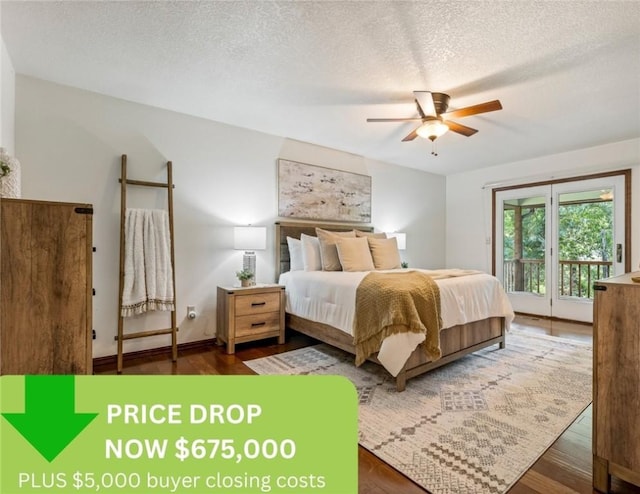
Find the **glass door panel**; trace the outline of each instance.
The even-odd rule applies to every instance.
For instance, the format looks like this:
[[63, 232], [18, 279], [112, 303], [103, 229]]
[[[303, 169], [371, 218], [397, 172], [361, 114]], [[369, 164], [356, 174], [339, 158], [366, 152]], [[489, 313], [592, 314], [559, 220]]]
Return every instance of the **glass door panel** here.
[[558, 274], [559, 280], [557, 297], [564, 298], [593, 299], [592, 283], [597, 280], [608, 277], [612, 266], [613, 250], [613, 192], [611, 188], [600, 190], [558, 194]]
[[546, 217], [545, 196], [517, 198], [503, 201], [503, 260], [504, 266], [505, 288], [508, 292], [525, 292], [537, 295], [542, 295], [546, 294], [545, 271], [545, 253], [546, 237], [545, 233]]
[[549, 309], [547, 248], [549, 233], [548, 208], [550, 200], [550, 189], [546, 187], [534, 187], [496, 193], [496, 222], [498, 243], [495, 257], [501, 261], [496, 263], [496, 274], [502, 282], [515, 310], [524, 313], [548, 315]]

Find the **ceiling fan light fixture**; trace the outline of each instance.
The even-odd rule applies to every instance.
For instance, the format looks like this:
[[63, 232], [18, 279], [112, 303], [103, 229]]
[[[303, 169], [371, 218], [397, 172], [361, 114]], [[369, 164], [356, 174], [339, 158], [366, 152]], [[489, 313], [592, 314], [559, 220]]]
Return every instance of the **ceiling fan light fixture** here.
[[449, 130], [449, 126], [437, 119], [427, 121], [420, 127], [415, 132], [421, 137], [429, 139], [432, 141], [446, 133]]

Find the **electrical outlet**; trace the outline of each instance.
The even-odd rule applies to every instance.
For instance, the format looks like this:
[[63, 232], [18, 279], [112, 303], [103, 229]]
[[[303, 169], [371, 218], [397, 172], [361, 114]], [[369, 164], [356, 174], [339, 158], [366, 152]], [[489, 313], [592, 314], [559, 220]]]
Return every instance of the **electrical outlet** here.
[[190, 319], [195, 319], [197, 314], [195, 308], [195, 306], [187, 306], [187, 317]]

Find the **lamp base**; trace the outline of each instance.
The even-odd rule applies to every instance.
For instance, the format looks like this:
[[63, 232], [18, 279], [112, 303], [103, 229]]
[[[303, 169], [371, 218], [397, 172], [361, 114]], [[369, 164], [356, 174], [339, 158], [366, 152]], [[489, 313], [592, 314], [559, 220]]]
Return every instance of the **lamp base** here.
[[243, 256], [243, 270], [247, 270], [251, 272], [254, 276], [249, 280], [251, 286], [256, 284], [256, 257], [255, 252], [246, 251]]

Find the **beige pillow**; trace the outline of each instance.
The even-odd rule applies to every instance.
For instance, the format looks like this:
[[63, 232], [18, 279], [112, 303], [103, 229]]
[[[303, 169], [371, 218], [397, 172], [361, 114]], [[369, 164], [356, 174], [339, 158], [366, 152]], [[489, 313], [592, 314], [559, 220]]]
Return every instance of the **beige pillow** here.
[[372, 232], [368, 232], [357, 230], [355, 230], [356, 237], [367, 237], [372, 238], [385, 239], [387, 238], [386, 233], [382, 232], [376, 233]]
[[401, 260], [397, 245], [396, 237], [385, 239], [378, 239], [369, 237], [367, 238], [374, 264], [376, 269], [396, 269], [401, 267]]
[[338, 255], [336, 245], [336, 241], [341, 238], [355, 238], [355, 233], [353, 230], [344, 232], [339, 232], [329, 231], [318, 228], [316, 228], [316, 234], [318, 238], [320, 246], [320, 255], [322, 270], [329, 271], [340, 271], [342, 268]]
[[370, 271], [375, 269], [369, 248], [367, 238], [339, 238], [336, 243], [337, 252], [343, 270], [348, 272], [357, 271]]

